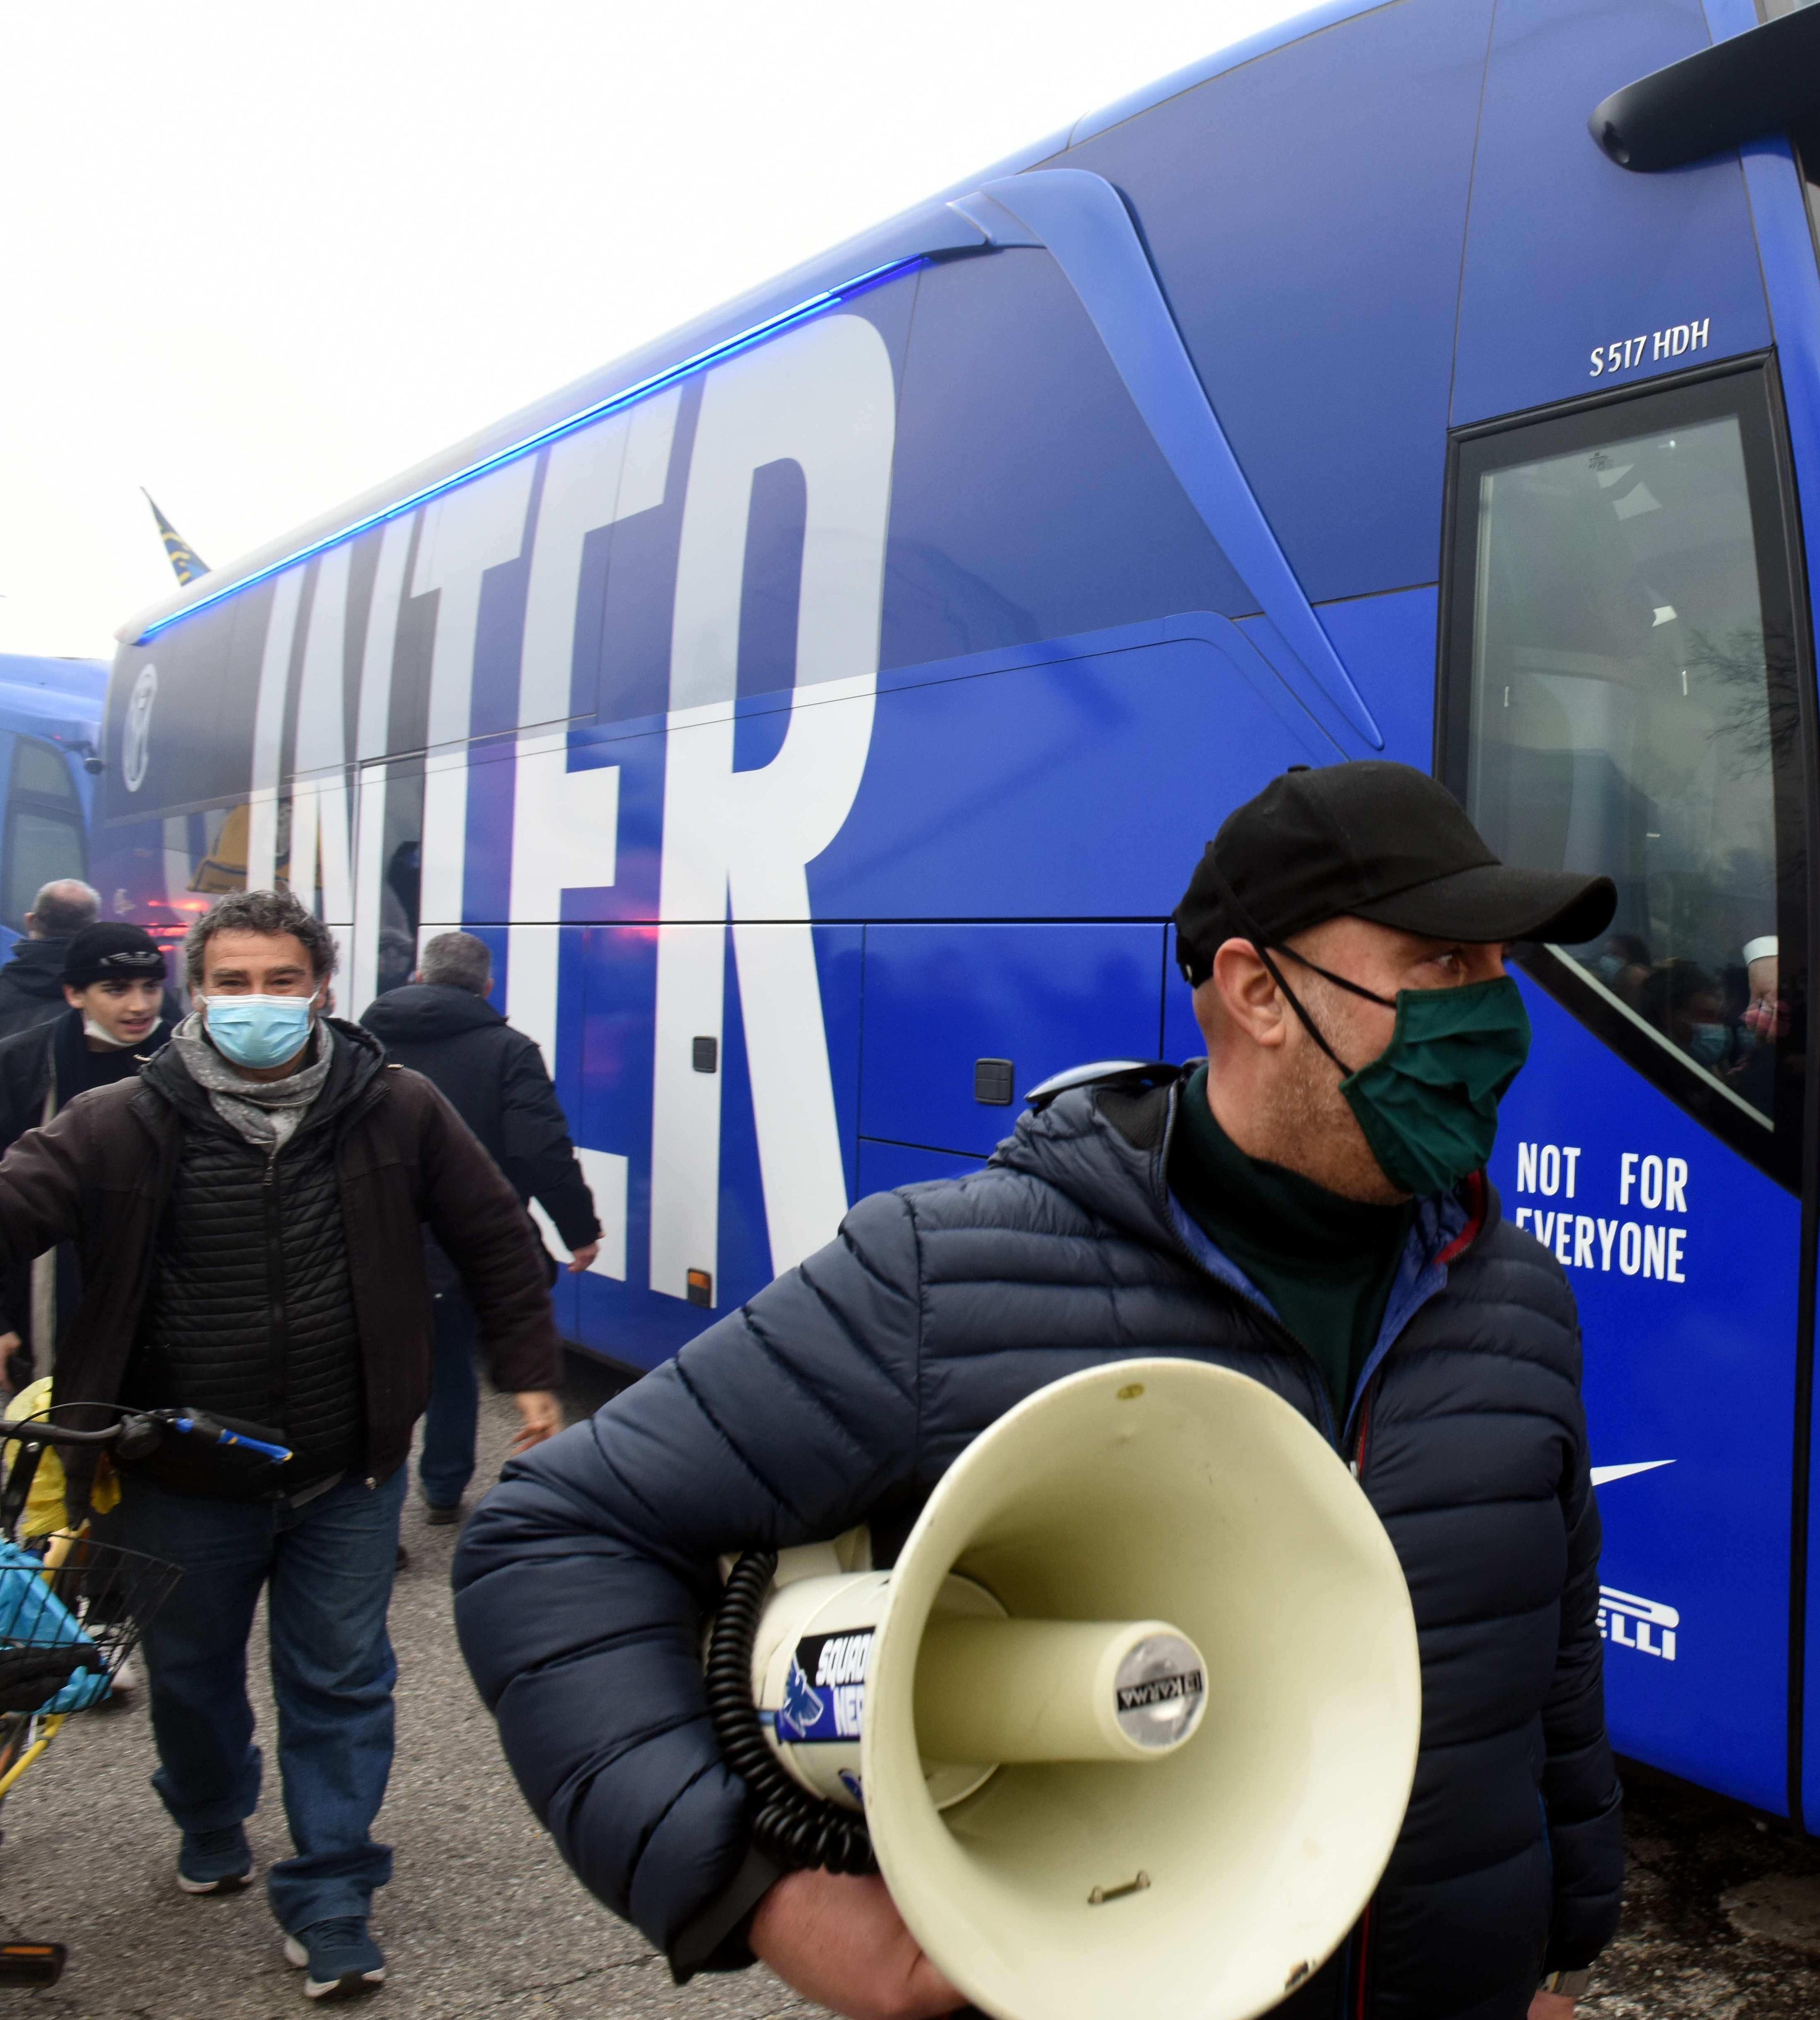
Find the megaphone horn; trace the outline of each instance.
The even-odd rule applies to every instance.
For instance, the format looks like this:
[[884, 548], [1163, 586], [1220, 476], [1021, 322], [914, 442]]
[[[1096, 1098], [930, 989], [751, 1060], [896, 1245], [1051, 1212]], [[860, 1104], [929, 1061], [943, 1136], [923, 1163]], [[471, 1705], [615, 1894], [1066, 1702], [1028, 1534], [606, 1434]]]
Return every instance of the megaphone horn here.
[[1186, 2020], [1251, 2020], [1319, 1968], [1356, 1920], [1387, 1861], [1409, 1796], [1419, 1725], [1419, 1668], [1410, 1600], [1390, 1539], [1334, 1450], [1295, 1410], [1255, 1381], [1201, 1364], [1172, 1359], [1104, 1364], [1038, 1390], [977, 1438], [944, 1476], [890, 1571], [872, 1570], [866, 1532], [802, 1550], [747, 1556], [733, 1570], [710, 1645], [708, 1696], [721, 1748], [753, 1793], [754, 1840], [783, 1864], [882, 1872], [900, 1913], [932, 1962], [976, 2005], [1001, 2020], [1092, 2020], [1150, 1998]]

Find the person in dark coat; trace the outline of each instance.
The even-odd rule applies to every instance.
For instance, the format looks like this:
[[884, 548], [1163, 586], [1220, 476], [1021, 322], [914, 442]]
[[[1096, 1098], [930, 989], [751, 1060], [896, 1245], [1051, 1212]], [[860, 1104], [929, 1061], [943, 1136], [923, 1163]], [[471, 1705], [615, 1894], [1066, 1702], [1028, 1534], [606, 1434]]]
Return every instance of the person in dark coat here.
[[[444, 1093], [511, 1183], [522, 1203], [536, 1200], [569, 1252], [569, 1272], [585, 1272], [598, 1255], [601, 1226], [550, 1075], [535, 1041], [514, 1030], [487, 1000], [494, 986], [489, 949], [474, 935], [450, 931], [428, 940], [413, 983], [379, 997], [360, 1019], [399, 1063], [423, 1075]], [[436, 1346], [430, 1399], [424, 1423], [418, 1473], [430, 1524], [459, 1521], [463, 1495], [474, 1471], [479, 1392], [476, 1362], [477, 1320], [454, 1270], [431, 1241], [429, 1260], [435, 1300]]]
[[[62, 969], [65, 1014], [0, 1040], [0, 1154], [28, 1129], [48, 1121], [75, 1095], [133, 1075], [170, 1035], [164, 1007], [167, 990], [164, 952], [143, 928], [121, 923], [89, 925], [68, 942]], [[74, 1310], [78, 1292], [73, 1248], [67, 1242], [29, 1266], [0, 1273], [0, 1362], [13, 1388], [52, 1369], [60, 1322]]]
[[1179, 1354], [1243, 1372], [1286, 1399], [1332, 1442], [1384, 1524], [1408, 1578], [1422, 1656], [1422, 1729], [1412, 1799], [1373, 1903], [1335, 1956], [1275, 2010], [1296, 2020], [1565, 2020], [1618, 1920], [1622, 1867], [1621, 1798], [1605, 1731], [1598, 1607], [1600, 1531], [1580, 1393], [1581, 1351], [1573, 1296], [1556, 1259], [1503, 1216], [1484, 1173], [1501, 1095], [1527, 1055], [1528, 1016], [1502, 958], [1512, 940], [1586, 941], [1609, 924], [1611, 882], [1501, 866], [1444, 789], [1408, 767], [1367, 761], [1288, 774], [1226, 819], [1175, 914], [1178, 954], [1209, 1050], [1204, 1063], [1089, 1072], [1039, 1103], [979, 1172], [863, 1200], [830, 1242], [565, 1437], [511, 1466], [464, 1531], [455, 1569], [460, 1642], [524, 1793], [583, 1881], [667, 1953], [677, 1976], [761, 1960], [834, 2011], [919, 2019], [961, 2005], [902, 1922], [881, 1880], [780, 1869], [754, 1841], [748, 1792], [720, 1756], [706, 1709], [700, 1648], [725, 1553], [827, 1539], [866, 1520], [884, 1568], [945, 1470], [981, 1431], [1035, 1390], [1085, 1367], [1144, 1354]]
[[[231, 893], [194, 924], [185, 943], [187, 980], [198, 1006], [137, 1077], [79, 1095], [0, 1159], [0, 1264], [19, 1266], [62, 1241], [76, 1246], [82, 1295], [60, 1339], [55, 1381], [59, 1407], [114, 1404], [209, 1412], [289, 1449], [284, 1466], [223, 1469], [175, 1437], [123, 1469], [118, 1542], [186, 1571], [143, 1633], [160, 1794], [180, 1830], [176, 1884], [190, 1895], [244, 1885], [253, 1862], [243, 1822], [257, 1805], [262, 1767], [245, 1679], [248, 1640], [265, 1589], [285, 1805], [295, 1852], [270, 1873], [268, 1896], [311, 1999], [361, 1992], [384, 1978], [384, 1960], [367, 1929], [372, 1893], [390, 1877], [391, 1851], [370, 1836], [390, 1774], [396, 1665], [386, 1631], [410, 1436], [429, 1390], [431, 1325], [420, 1230], [427, 1224], [458, 1266], [496, 1375], [519, 1404], [519, 1450], [560, 1430], [559, 1357], [541, 1251], [522, 1205], [458, 1115], [427, 1081], [392, 1063], [365, 1030], [323, 1014], [336, 958], [334, 936], [290, 895]], [[65, 1475], [73, 1519], [84, 1510], [94, 1471], [73, 1453]]]
[[63, 968], [71, 941], [79, 932], [96, 923], [100, 894], [81, 880], [63, 878], [42, 887], [24, 920], [25, 936], [16, 943], [7, 961], [0, 968], [0, 1038], [59, 1017], [66, 1006], [63, 994]]

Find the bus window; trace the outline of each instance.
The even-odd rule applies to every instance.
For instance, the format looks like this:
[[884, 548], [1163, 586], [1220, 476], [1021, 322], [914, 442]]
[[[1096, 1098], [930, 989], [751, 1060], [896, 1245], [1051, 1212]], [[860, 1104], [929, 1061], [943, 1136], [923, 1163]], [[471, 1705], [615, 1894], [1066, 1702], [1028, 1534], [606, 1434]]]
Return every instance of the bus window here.
[[1491, 846], [1506, 859], [1534, 866], [1604, 873], [1618, 885], [1618, 910], [1608, 934], [1583, 946], [1540, 950], [1527, 961], [1535, 975], [1677, 1100], [1774, 1175], [1796, 1183], [1806, 934], [1797, 646], [1772, 391], [1765, 371], [1753, 368], [1517, 427], [1473, 431], [1456, 441], [1441, 739], [1442, 770]]
[[86, 877], [87, 858], [82, 808], [65, 756], [52, 745], [23, 736], [16, 739], [6, 806], [2, 919], [16, 931], [24, 930], [24, 917], [42, 885], [60, 878]]

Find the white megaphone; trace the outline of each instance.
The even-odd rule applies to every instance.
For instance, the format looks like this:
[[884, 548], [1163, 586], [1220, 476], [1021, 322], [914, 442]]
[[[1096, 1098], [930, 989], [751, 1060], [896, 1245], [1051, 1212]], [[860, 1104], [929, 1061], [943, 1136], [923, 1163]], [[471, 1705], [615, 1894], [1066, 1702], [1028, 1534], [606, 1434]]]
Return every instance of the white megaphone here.
[[1182, 2020], [1251, 2020], [1317, 1971], [1360, 1916], [1388, 1859], [1409, 1798], [1419, 1735], [1421, 1680], [1413, 1615], [1399, 1562], [1375, 1513], [1332, 1448], [1292, 1408], [1251, 1379], [1182, 1359], [1103, 1364], [1030, 1395], [971, 1444], [940, 1481], [890, 1571], [870, 1571], [866, 1535], [769, 1557], [742, 1559], [714, 1635], [709, 1683], [717, 1729], [773, 1835], [794, 1815], [795, 1862], [854, 1869], [866, 1834], [896, 1906], [931, 1960], [975, 2005], [1001, 2020], [1101, 2020], [1121, 2012], [1166, 2011]]

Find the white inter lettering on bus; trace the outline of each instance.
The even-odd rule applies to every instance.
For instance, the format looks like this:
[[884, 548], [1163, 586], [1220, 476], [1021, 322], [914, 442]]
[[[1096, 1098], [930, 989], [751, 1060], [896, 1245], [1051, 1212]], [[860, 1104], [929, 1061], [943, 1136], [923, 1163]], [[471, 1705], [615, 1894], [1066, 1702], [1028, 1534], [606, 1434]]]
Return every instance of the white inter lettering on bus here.
[[[551, 446], [539, 500], [528, 586], [521, 665], [507, 968], [508, 1017], [539, 1044], [553, 1072], [557, 1063], [560, 936], [565, 892], [610, 887], [616, 881], [619, 767], [609, 765], [570, 768], [568, 729], [583, 548], [590, 532], [662, 503], [680, 397], [673, 389]], [[603, 1232], [591, 1273], [624, 1280], [628, 1163], [624, 1153], [576, 1144]], [[553, 1246], [564, 1245], [536, 1202], [531, 1209]]]
[[[1687, 1229], [1668, 1222], [1626, 1218], [1622, 1209], [1684, 1215], [1688, 1212], [1689, 1162], [1681, 1157], [1627, 1150], [1618, 1158], [1616, 1213], [1607, 1216], [1525, 1204], [1515, 1208], [1515, 1224], [1533, 1233], [1566, 1266], [1684, 1284]], [[1517, 1146], [1517, 1192], [1574, 1198], [1582, 1150], [1576, 1147], [1524, 1142]]]
[[535, 466], [532, 458], [523, 457], [475, 481], [438, 497], [424, 507], [412, 586], [413, 598], [438, 592], [429, 690], [421, 856], [420, 946], [433, 935], [463, 926], [469, 765], [475, 649], [484, 578], [489, 570], [517, 558], [521, 552]]
[[[692, 1041], [721, 1038], [726, 922], [731, 917], [772, 1272], [782, 1273], [833, 1236], [848, 1203], [811, 924], [806, 866], [834, 840], [855, 801], [870, 746], [895, 423], [895, 376], [883, 339], [869, 321], [841, 314], [817, 321], [715, 369], [703, 389], [678, 553], [667, 742], [653, 1081], [650, 1278], [652, 1289], [682, 1299], [691, 1270], [717, 1273], [721, 1075], [692, 1070]], [[736, 770], [734, 712], [744, 558], [754, 471], [783, 459], [800, 466], [807, 492], [794, 685], [782, 749], [763, 767]]]

